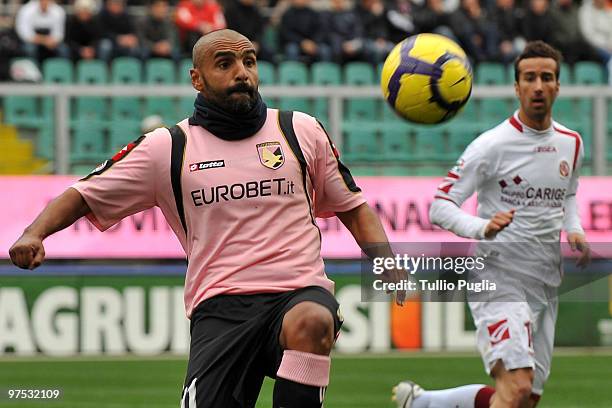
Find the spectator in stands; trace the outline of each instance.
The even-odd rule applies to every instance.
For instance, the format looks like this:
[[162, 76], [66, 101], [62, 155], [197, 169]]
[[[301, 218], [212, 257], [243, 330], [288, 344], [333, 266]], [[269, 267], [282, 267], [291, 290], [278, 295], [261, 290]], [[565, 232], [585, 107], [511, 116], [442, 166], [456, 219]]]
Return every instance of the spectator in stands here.
[[581, 60], [586, 60], [601, 61], [597, 52], [585, 39], [581, 31], [578, 13], [578, 7], [574, 5], [573, 0], [557, 0], [551, 11], [551, 16], [553, 20], [553, 39], [552, 44], [561, 51], [564, 59], [567, 63], [572, 64]]
[[418, 31], [421, 32], [431, 32], [441, 34], [453, 39], [456, 39], [450, 27], [450, 14], [443, 0], [426, 0], [415, 7], [414, 14], [414, 22]]
[[188, 55], [197, 41], [201, 36], [215, 30], [226, 28], [226, 21], [221, 7], [216, 0], [181, 0], [177, 6], [175, 20], [179, 30], [179, 37], [182, 51]]
[[23, 50], [28, 57], [39, 60], [54, 56], [69, 57], [69, 51], [67, 46], [63, 43], [65, 31], [65, 13], [63, 9], [52, 0], [32, 0], [20, 7], [16, 16], [16, 31], [24, 46]]
[[451, 15], [451, 23], [452, 29], [467, 53], [476, 63], [493, 59], [497, 53], [497, 46], [499, 35], [494, 26], [487, 20], [486, 11], [480, 5], [479, 0], [462, 0], [459, 8]]
[[141, 57], [141, 50], [135, 26], [132, 18], [127, 12], [125, 4], [125, 0], [106, 0], [105, 7], [99, 14], [99, 22], [104, 30], [103, 34], [104, 38], [101, 45], [105, 59], [109, 53], [112, 58], [122, 56]]
[[328, 28], [328, 40], [332, 50], [333, 60], [337, 63], [341, 64], [349, 61], [360, 60], [364, 58], [364, 48], [363, 27], [359, 18], [355, 12], [350, 6], [347, 0], [331, 0], [331, 6], [330, 10], [326, 15], [326, 25]]
[[385, 13], [385, 8], [381, 0], [362, 0], [356, 5], [355, 10], [364, 28], [365, 44], [365, 52], [369, 61], [373, 64], [377, 64], [385, 59], [387, 54], [392, 50], [395, 44], [388, 40], [389, 34], [388, 25]]
[[96, 4], [94, 0], [76, 0], [74, 4], [74, 14], [68, 18], [66, 26], [66, 42], [70, 49], [71, 55], [73, 59], [92, 59], [102, 57], [106, 58], [108, 56], [101, 56], [98, 48], [102, 35], [102, 30], [94, 16], [96, 9]]
[[306, 63], [311, 63], [317, 61], [330, 61], [332, 56], [330, 46], [324, 42], [325, 38], [325, 28], [322, 22], [321, 14], [310, 7], [311, 0], [291, 0], [291, 5], [287, 10], [282, 17], [280, 27], [280, 35], [284, 50], [286, 59], [294, 61], [302, 61]]
[[541, 40], [548, 43], [553, 43], [553, 23], [550, 11], [550, 7], [549, 0], [529, 0], [528, 7], [522, 22], [522, 33], [526, 40], [531, 42], [532, 41]]
[[251, 40], [256, 50], [258, 59], [274, 62], [274, 58], [275, 50], [272, 50], [270, 46], [264, 42], [264, 35], [267, 25], [267, 21], [256, 4], [254, 0], [228, 0], [228, 4], [225, 10], [225, 17], [227, 24], [227, 28], [234, 30], [242, 34]]
[[[606, 0], [585, 0], [579, 11], [580, 25], [585, 38], [597, 51], [602, 61], [612, 63], [612, 5], [609, 0], [606, 6]], [[612, 81], [612, 66], [610, 66], [610, 75]]]
[[170, 15], [168, 0], [152, 0], [149, 7], [149, 13], [141, 22], [139, 26], [139, 39], [142, 45], [143, 59], [152, 58], [168, 58], [177, 61], [180, 59], [180, 51], [175, 47], [176, 39], [176, 33], [174, 25]]
[[496, 0], [496, 3], [492, 10], [490, 18], [491, 24], [497, 28], [498, 35], [497, 50], [497, 61], [508, 64], [514, 61], [517, 56], [521, 53], [527, 43], [520, 34], [519, 30], [521, 17], [518, 10], [515, 6], [515, 0]]
[[416, 28], [413, 15], [415, 7], [411, 0], [392, 0], [388, 5], [386, 13], [389, 29], [389, 35], [388, 39], [393, 43], [397, 43], [410, 36], [416, 33]]

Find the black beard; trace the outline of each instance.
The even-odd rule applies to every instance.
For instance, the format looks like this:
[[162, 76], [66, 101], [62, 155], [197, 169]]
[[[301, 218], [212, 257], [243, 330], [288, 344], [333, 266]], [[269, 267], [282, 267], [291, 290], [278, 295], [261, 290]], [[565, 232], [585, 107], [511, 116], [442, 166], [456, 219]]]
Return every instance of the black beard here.
[[[215, 104], [221, 109], [231, 114], [236, 115], [245, 114], [252, 110], [255, 105], [257, 100], [256, 95], [256, 89], [246, 84], [240, 84], [230, 88], [223, 92], [219, 92], [208, 87], [209, 98], [209, 102]], [[245, 92], [248, 98], [232, 98], [231, 95], [236, 92]]]

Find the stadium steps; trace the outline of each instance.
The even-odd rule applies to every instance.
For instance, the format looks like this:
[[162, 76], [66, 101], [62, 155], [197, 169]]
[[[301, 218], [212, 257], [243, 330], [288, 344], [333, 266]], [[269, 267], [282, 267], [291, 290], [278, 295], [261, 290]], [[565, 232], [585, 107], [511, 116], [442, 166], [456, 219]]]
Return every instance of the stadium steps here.
[[0, 124], [0, 174], [30, 174], [46, 172], [47, 168], [47, 162], [43, 160], [34, 157], [34, 145], [31, 141], [23, 140], [18, 137], [16, 128], [13, 126]]

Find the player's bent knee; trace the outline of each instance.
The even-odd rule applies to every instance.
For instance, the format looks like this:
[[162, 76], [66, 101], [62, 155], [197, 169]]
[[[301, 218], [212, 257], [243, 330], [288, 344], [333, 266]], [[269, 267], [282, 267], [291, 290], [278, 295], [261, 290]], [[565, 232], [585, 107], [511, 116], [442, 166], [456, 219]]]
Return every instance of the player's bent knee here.
[[304, 302], [297, 305], [286, 314], [283, 323], [281, 338], [281, 343], [284, 348], [299, 350], [320, 354], [329, 354], [333, 344], [333, 338], [334, 324], [332, 315], [328, 309], [320, 305], [310, 302]]

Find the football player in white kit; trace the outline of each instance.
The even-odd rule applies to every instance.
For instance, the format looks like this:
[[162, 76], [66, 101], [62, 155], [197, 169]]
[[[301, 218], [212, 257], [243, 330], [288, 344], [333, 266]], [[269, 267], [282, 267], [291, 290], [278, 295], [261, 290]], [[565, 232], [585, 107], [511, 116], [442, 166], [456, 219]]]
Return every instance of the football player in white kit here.
[[[476, 384], [445, 390], [427, 391], [411, 381], [404, 381], [395, 386], [393, 397], [399, 408], [435, 408], [533, 407], [537, 405], [550, 371], [557, 313], [556, 288], [560, 285], [562, 275], [559, 243], [561, 230], [565, 230], [571, 248], [581, 251], [577, 264], [584, 267], [590, 260], [590, 250], [580, 223], [575, 195], [584, 151], [580, 135], [552, 119], [552, 106], [559, 91], [560, 52], [543, 42], [537, 41], [528, 44], [515, 63], [515, 91], [520, 103], [519, 110], [501, 124], [477, 137], [468, 147], [439, 187], [430, 211], [431, 222], [460, 236], [487, 241], [479, 247], [495, 247], [497, 255], [489, 258], [486, 274], [497, 282], [497, 290], [485, 299], [468, 299], [477, 329], [477, 342], [487, 373], [495, 379], [495, 388]], [[478, 196], [478, 216], [473, 216], [463, 211], [460, 205], [475, 192]]]

